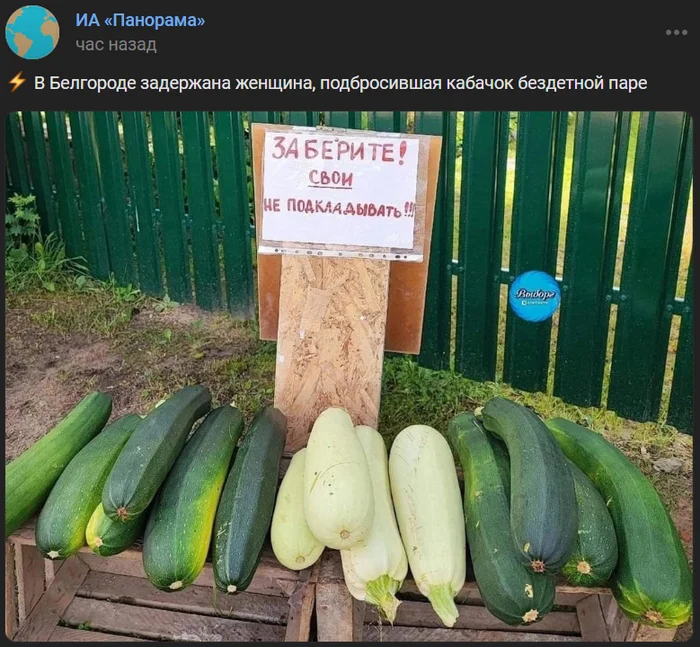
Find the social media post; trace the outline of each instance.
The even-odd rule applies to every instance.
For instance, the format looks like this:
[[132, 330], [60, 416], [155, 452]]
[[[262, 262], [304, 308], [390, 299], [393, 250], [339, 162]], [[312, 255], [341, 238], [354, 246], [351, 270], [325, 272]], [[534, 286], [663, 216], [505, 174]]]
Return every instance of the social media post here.
[[[681, 641], [693, 636], [693, 104], [671, 62], [687, 59], [694, 35], [688, 21], [661, 20], [643, 36], [656, 44], [631, 59], [608, 56], [626, 37], [601, 26], [597, 55], [572, 46], [591, 37], [591, 31], [544, 34], [552, 49], [568, 39], [576, 54], [542, 63], [513, 26], [510, 46], [523, 54], [517, 61], [472, 63], [446, 56], [422, 68], [335, 67], [292, 64], [307, 44], [270, 65], [231, 35], [223, 8], [206, 3], [153, 10], [129, 4], [47, 3], [6, 8], [5, 169], [5, 636], [16, 642], [189, 641], [204, 642]], [[221, 37], [231, 46], [225, 57], [201, 54]], [[460, 47], [482, 49], [475, 25]]]

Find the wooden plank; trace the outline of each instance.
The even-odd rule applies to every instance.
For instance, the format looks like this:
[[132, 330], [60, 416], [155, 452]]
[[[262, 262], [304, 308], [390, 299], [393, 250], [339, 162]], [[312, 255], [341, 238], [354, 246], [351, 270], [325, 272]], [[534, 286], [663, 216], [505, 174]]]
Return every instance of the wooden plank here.
[[377, 427], [380, 400], [390, 261], [341, 258], [283, 256], [274, 404], [287, 416], [287, 450], [294, 451], [305, 446], [312, 423], [325, 408], [332, 406], [346, 407], [354, 423]]
[[15, 566], [15, 547], [7, 541], [5, 544], [5, 635], [11, 640], [18, 629], [19, 620], [18, 615], [18, 605], [17, 586]]
[[87, 566], [80, 559], [70, 558], [61, 568], [50, 586], [20, 628], [15, 637], [16, 642], [44, 642], [48, 640], [67, 608], [73, 600], [77, 591], [88, 572]]
[[609, 642], [610, 639], [606, 627], [605, 620], [602, 609], [600, 596], [596, 595], [591, 595], [581, 600], [576, 606], [576, 610], [581, 631], [582, 639], [587, 642]]
[[357, 635], [354, 623], [353, 599], [344, 583], [337, 581], [320, 579], [316, 586], [316, 614], [317, 636], [318, 642], [352, 642], [363, 639]]
[[611, 594], [610, 596], [601, 600], [601, 604], [608, 633], [611, 642], [621, 642], [627, 640], [627, 636], [634, 624], [622, 611]]
[[476, 642], [580, 642], [582, 637], [553, 634], [495, 631], [463, 629], [404, 627], [380, 625], [365, 625], [362, 640], [366, 642], [463, 642], [467, 641]]
[[311, 570], [307, 569], [304, 573], [303, 579], [300, 579], [294, 592], [289, 599], [289, 611], [285, 637], [285, 642], [308, 642], [310, 634], [311, 617], [313, 613], [315, 601], [315, 584], [309, 581]]
[[[123, 553], [117, 556], [110, 558], [101, 557], [90, 552], [81, 552], [78, 557], [93, 570], [116, 575], [125, 575], [140, 578], [145, 578], [140, 552], [133, 551], [127, 554]], [[293, 589], [295, 579], [288, 573], [295, 573], [291, 571], [287, 572], [281, 566], [277, 568], [269, 567], [261, 562], [253, 579], [246, 592], [287, 597]], [[206, 564], [202, 572], [195, 581], [194, 585], [206, 587], [210, 590], [215, 586], [214, 575], [210, 564]]]
[[[419, 168], [425, 163], [427, 181], [425, 185], [424, 258], [421, 263], [394, 263], [392, 267], [389, 290], [385, 346], [386, 351], [416, 354], [420, 351], [434, 216], [439, 174], [442, 138], [438, 136], [428, 138], [427, 156], [424, 160], [423, 146], [420, 153]], [[257, 266], [260, 336], [261, 340], [276, 341], [278, 337], [281, 270], [281, 255], [258, 255]], [[252, 133], [253, 165], [256, 212], [256, 231], [261, 232], [262, 182], [262, 152], [264, 140], [264, 129], [253, 128]], [[423, 201], [418, 195], [417, 205]]]
[[60, 626], [55, 628], [49, 639], [52, 642], [146, 642], [150, 640], [123, 635], [111, 634], [87, 630], [83, 630]]
[[44, 571], [45, 585], [47, 589], [50, 586], [59, 570], [65, 562], [61, 561], [53, 561], [49, 559], [44, 559]]
[[113, 633], [128, 633], [135, 636], [166, 640], [209, 642], [234, 641], [238, 642], [253, 641], [280, 641], [284, 640], [285, 628], [281, 625], [270, 625], [227, 618], [205, 616], [122, 604], [76, 597], [64, 612], [63, 619], [67, 624], [75, 626], [86, 623], [92, 628]]
[[[551, 611], [541, 620], [533, 625], [518, 627], [511, 626], [503, 622], [494, 616], [484, 607], [480, 606], [458, 605], [459, 616], [454, 628], [459, 629], [493, 630], [544, 633], [580, 634], [579, 621], [575, 612], [567, 612]], [[398, 608], [394, 626], [430, 627], [439, 628], [444, 626], [428, 602], [402, 601]], [[374, 607], [368, 607], [365, 622], [376, 623], [380, 621], [379, 617]]]
[[224, 615], [237, 619], [280, 624], [286, 623], [289, 611], [288, 603], [280, 596], [267, 596], [246, 591], [233, 596], [228, 596], [209, 587], [191, 585], [174, 595], [157, 589], [145, 578], [91, 571], [76, 594], [80, 597], [113, 602], [133, 604], [148, 607], [214, 616]]
[[45, 576], [44, 565], [44, 559], [36, 547], [32, 545], [20, 545], [15, 552], [18, 596], [18, 615], [20, 624], [24, 622], [44, 592], [44, 580]]

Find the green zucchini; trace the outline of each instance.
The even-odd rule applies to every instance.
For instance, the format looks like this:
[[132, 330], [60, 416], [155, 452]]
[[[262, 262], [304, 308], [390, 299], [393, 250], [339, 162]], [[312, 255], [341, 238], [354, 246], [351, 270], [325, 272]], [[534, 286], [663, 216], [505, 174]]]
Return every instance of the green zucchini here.
[[561, 418], [555, 418], [546, 422], [554, 437], [567, 455], [591, 480], [606, 502], [616, 530], [619, 558], [610, 582], [613, 594], [623, 612], [634, 621], [661, 628], [671, 628], [684, 623], [689, 619], [692, 611], [692, 574], [676, 528], [654, 486], [623, 453], [598, 433]]
[[485, 428], [499, 437], [506, 445], [510, 460], [511, 488], [510, 502], [511, 528], [514, 540], [522, 560], [536, 572], [558, 573], [568, 560], [575, 545], [578, 527], [578, 518], [574, 482], [562, 451], [552, 437], [546, 425], [534, 412], [519, 404], [503, 398], [493, 398], [484, 406], [481, 414]]
[[150, 505], [180, 453], [195, 422], [209, 411], [211, 404], [211, 395], [205, 386], [188, 386], [179, 390], [148, 414], [140, 423], [118, 458], [102, 492], [102, 503], [105, 512], [112, 520], [126, 522], [143, 513]]
[[103, 506], [100, 502], [89, 520], [85, 533], [86, 543], [95, 554], [106, 557], [118, 554], [131, 547], [142, 534], [148, 517], [146, 513], [134, 518], [126, 523], [112, 520], [104, 512]]
[[463, 468], [465, 485], [464, 506], [467, 538], [475, 577], [484, 605], [497, 618], [511, 626], [529, 625], [542, 619], [553, 607], [555, 596], [555, 576], [548, 573], [536, 573], [521, 561], [521, 557], [512, 540], [510, 525], [510, 471], [508, 454], [502, 442], [487, 433], [472, 413], [461, 413], [450, 421], [447, 435]]
[[572, 462], [567, 459], [574, 480], [578, 510], [579, 527], [576, 544], [569, 560], [562, 570], [563, 574], [571, 584], [579, 586], [598, 586], [606, 583], [617, 563], [618, 555], [617, 541], [611, 516], [602, 497], [588, 477]]
[[213, 565], [216, 587], [229, 593], [246, 590], [251, 581], [260, 559], [263, 546], [271, 524], [279, 477], [279, 466], [286, 439], [286, 418], [279, 410], [272, 407], [264, 407], [255, 416], [237, 451], [219, 503], [214, 524]]
[[85, 534], [87, 525], [92, 514], [100, 500], [103, 486], [117, 458], [141, 419], [138, 415], [130, 414], [118, 419], [109, 425], [83, 448], [71, 461], [62, 473], [48, 497], [38, 517], [35, 532], [36, 545], [43, 556], [52, 559], [64, 559], [78, 552], [85, 543]]
[[147, 577], [155, 587], [165, 591], [173, 591], [187, 587], [197, 578], [206, 562], [216, 510], [236, 445], [243, 429], [243, 418], [239, 410], [229, 404], [213, 410], [206, 417], [187, 443], [159, 492], [149, 516], [144, 536], [143, 563]]
[[94, 391], [83, 398], [56, 426], [13, 461], [6, 465], [5, 486], [5, 537], [8, 537], [41, 508], [64, 469], [80, 450], [92, 440], [103, 428], [110, 416], [112, 407], [112, 399], [109, 395]]

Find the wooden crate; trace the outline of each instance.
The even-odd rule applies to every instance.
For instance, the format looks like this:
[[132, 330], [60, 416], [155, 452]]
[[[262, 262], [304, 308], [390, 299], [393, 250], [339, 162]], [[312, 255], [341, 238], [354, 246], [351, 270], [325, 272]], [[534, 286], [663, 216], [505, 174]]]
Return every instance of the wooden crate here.
[[215, 590], [212, 569], [209, 563], [193, 585], [175, 593], [159, 591], [144, 576], [140, 548], [136, 547], [118, 555], [106, 558], [95, 555], [86, 547], [77, 555], [58, 563], [43, 559], [34, 543], [34, 523], [30, 522], [12, 535], [5, 544], [6, 574], [5, 634], [16, 641], [42, 642], [49, 641], [151, 641], [155, 640], [252, 642], [309, 641], [314, 603], [317, 568], [297, 572], [281, 567], [267, 547], [252, 583], [246, 591], [230, 596]]
[[567, 642], [672, 641], [675, 631], [654, 629], [633, 623], [622, 614], [608, 589], [600, 588], [590, 589], [561, 584], [557, 587], [556, 608], [539, 622], [528, 627], [511, 627], [494, 617], [483, 605], [475, 581], [468, 581], [457, 597], [460, 616], [454, 628], [444, 627], [426, 599], [420, 595], [414, 581], [408, 578], [398, 595], [402, 601], [394, 625], [380, 623], [378, 617], [370, 607], [353, 599], [344, 584], [341, 564], [338, 551], [327, 551], [321, 561], [316, 589], [316, 624], [318, 641], [411, 642], [459, 642], [463, 641], [544, 642], [562, 641]]

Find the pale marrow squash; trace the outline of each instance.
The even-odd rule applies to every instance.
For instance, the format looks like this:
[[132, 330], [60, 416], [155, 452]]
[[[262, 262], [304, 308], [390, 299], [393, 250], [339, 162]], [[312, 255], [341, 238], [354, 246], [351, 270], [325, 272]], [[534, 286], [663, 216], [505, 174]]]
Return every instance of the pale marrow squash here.
[[374, 496], [374, 520], [365, 546], [340, 551], [345, 581], [350, 593], [357, 599], [378, 607], [381, 616], [393, 624], [400, 601], [395, 597], [407, 574], [408, 563], [397, 525], [391, 494], [388, 471], [388, 456], [385, 443], [379, 432], [367, 426], [357, 426], [356, 431], [365, 452], [370, 471]]
[[293, 455], [279, 488], [271, 525], [271, 542], [273, 551], [278, 561], [284, 566], [292, 570], [301, 570], [309, 567], [317, 561], [323, 552], [325, 546], [315, 538], [308, 525], [304, 512], [304, 468], [307, 449], [303, 448]]
[[442, 622], [449, 627], [453, 627], [459, 617], [454, 598], [464, 584], [466, 576], [466, 535], [461, 496], [454, 460], [448, 442], [437, 430], [425, 425], [414, 425], [406, 428], [396, 437], [390, 450], [389, 469], [392, 494], [399, 528], [412, 574], [420, 592], [427, 597]]
[[339, 550], [356, 547], [366, 542], [374, 517], [374, 501], [370, 473], [365, 454], [349, 414], [342, 408], [329, 408], [320, 414], [313, 426], [307, 445], [304, 475], [304, 508], [307, 522], [314, 536], [327, 547]]

